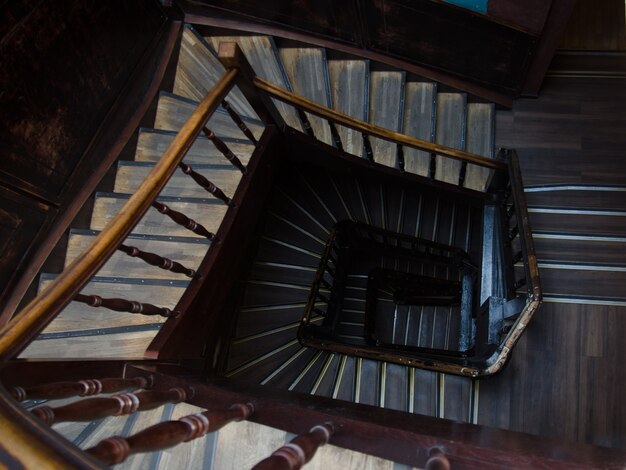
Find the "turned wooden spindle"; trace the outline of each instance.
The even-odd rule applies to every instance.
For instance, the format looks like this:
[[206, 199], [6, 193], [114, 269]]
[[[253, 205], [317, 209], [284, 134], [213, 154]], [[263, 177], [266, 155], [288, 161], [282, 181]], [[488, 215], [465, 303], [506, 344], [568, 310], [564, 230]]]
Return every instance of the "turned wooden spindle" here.
[[458, 184], [461, 188], [464, 184], [466, 178], [467, 168], [467, 162], [461, 162], [461, 166], [459, 174]]
[[424, 467], [424, 470], [450, 470], [451, 468], [449, 460], [445, 454], [441, 450], [437, 449], [432, 449], [429, 454], [429, 457]]
[[327, 443], [334, 431], [334, 427], [331, 422], [315, 426], [307, 433], [296, 437], [287, 444], [276, 451], [269, 457], [260, 462], [252, 468], [254, 470], [294, 470], [299, 469], [305, 464], [310, 461], [319, 447]]
[[362, 137], [366, 155], [367, 161], [368, 159], [371, 163], [372, 162], [374, 161], [374, 157], [372, 148], [371, 143], [367, 134], [363, 133], [362, 132]]
[[226, 196], [224, 192], [214, 184], [205, 177], [197, 172], [189, 165], [182, 162], [178, 164], [183, 172], [191, 177], [197, 184], [203, 188], [208, 192], [228, 205], [232, 207], [234, 204], [230, 198]]
[[437, 159], [437, 155], [435, 153], [431, 153], [430, 155], [429, 170], [429, 178], [434, 179], [436, 174]]
[[168, 421], [151, 426], [138, 433], [126, 438], [120, 436], [116, 436], [103, 440], [95, 446], [85, 451], [107, 465], [113, 465], [121, 463], [133, 454], [160, 450], [201, 437], [210, 432], [215, 432], [230, 422], [243, 420], [248, 418], [254, 410], [252, 404], [235, 404], [229, 410], [209, 411], [183, 417], [176, 421]]
[[136, 247], [121, 244], [117, 249], [132, 257], [136, 257], [153, 266], [169, 271], [186, 275], [188, 277], [192, 278], [196, 277], [196, 272], [192, 269], [190, 269], [179, 263], [154, 253], [143, 251]]
[[187, 399], [188, 394], [184, 389], [176, 387], [165, 391], [143, 391], [135, 393], [124, 393], [105, 398], [90, 398], [74, 402], [64, 406], [56, 407], [42, 406], [32, 409], [31, 413], [44, 422], [49, 425], [56, 423], [70, 421], [90, 421], [107, 417], [125, 415], [140, 411], [153, 409], [168, 403], [178, 403]]
[[305, 112], [299, 108], [296, 108], [297, 113], [304, 129], [305, 133], [311, 137], [315, 137], [314, 131], [313, 130], [309, 119]]
[[214, 240], [215, 235], [207, 230], [206, 228], [192, 219], [181, 213], [172, 209], [168, 206], [155, 200], [151, 205], [161, 213], [170, 217], [173, 221], [198, 235], [203, 236], [210, 240]]
[[136, 377], [134, 378], [110, 378], [88, 379], [71, 382], [55, 382], [27, 387], [23, 387], [17, 386], [9, 388], [9, 393], [18, 401], [23, 401], [27, 399], [55, 399], [66, 398], [76, 396], [87, 396], [96, 395], [102, 393], [112, 393], [129, 389], [143, 389], [152, 387], [153, 378]]
[[330, 128], [332, 139], [334, 144], [337, 149], [342, 150], [343, 150], [343, 145], [335, 124], [333, 121], [328, 121]]
[[161, 307], [146, 303], [118, 298], [103, 298], [97, 295], [92, 295], [76, 294], [74, 300], [88, 305], [92, 307], [104, 307], [114, 311], [152, 316], [161, 316], [167, 318], [178, 316], [178, 312], [165, 307]]
[[401, 144], [397, 144], [396, 148], [396, 152], [398, 164], [398, 168], [402, 171], [404, 172], [405, 170], [405, 159], [403, 147]]
[[245, 167], [238, 158], [219, 137], [217, 137], [213, 131], [206, 127], [204, 127], [203, 132], [206, 136], [224, 156], [232, 165], [239, 169], [243, 173], [247, 172]]
[[222, 106], [227, 112], [233, 121], [237, 126], [255, 146], [259, 143], [258, 142], [254, 135], [241, 118], [238, 114], [230, 105], [226, 100], [222, 100]]

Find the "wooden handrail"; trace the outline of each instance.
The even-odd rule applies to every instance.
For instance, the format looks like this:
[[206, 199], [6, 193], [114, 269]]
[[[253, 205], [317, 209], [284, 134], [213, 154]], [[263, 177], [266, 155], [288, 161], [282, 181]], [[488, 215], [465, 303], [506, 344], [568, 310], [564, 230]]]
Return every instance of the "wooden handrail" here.
[[239, 70], [231, 67], [207, 94], [187, 120], [151, 172], [114, 218], [95, 239], [37, 298], [32, 301], [7, 324], [0, 331], [0, 359], [5, 360], [15, 356], [37, 335], [46, 327], [108, 259], [131, 231], [150, 206], [167, 182], [209, 118], [218, 107], [233, 86]]
[[326, 107], [284, 89], [257, 76], [253, 79], [253, 83], [257, 89], [261, 90], [281, 101], [327, 120], [358, 131], [362, 133], [388, 141], [431, 153], [470, 163], [494, 170], [507, 171], [507, 165], [500, 161], [487, 158], [479, 155], [430, 142], [416, 138], [368, 123]]

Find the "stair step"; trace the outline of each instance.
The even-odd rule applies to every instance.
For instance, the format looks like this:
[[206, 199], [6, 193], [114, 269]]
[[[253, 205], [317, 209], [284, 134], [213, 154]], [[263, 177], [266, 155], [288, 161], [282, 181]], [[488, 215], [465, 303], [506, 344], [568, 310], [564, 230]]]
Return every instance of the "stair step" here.
[[580, 209], [588, 209], [619, 210], [626, 211], [626, 187], [597, 187], [585, 185], [566, 185], [538, 186], [524, 188], [527, 205], [535, 207], [554, 207]]
[[[149, 173], [154, 168], [154, 164], [150, 162], [133, 162], [119, 161], [117, 170], [114, 188], [114, 193], [133, 194]], [[242, 175], [240, 171], [231, 165], [193, 165], [193, 170], [202, 175], [224, 192], [229, 197], [233, 197]], [[184, 174], [182, 170], [178, 167], [160, 194], [162, 196], [189, 198], [215, 198], [212, 194], [195, 182], [190, 175]]]
[[[176, 199], [161, 197], [157, 199], [166, 204], [172, 209], [182, 213], [201, 224], [212, 233], [216, 233], [228, 207], [222, 202], [215, 199], [210, 200], [192, 199]], [[131, 233], [139, 234], [177, 236], [184, 237], [201, 237], [173, 221], [165, 215], [160, 213], [155, 208], [150, 208]], [[127, 201], [128, 195], [112, 193], [98, 193], [95, 200], [90, 229], [95, 230], [102, 230]]]
[[[201, 238], [179, 237], [131, 236], [124, 241], [124, 245], [136, 247], [145, 252], [154, 253], [179, 263], [188, 268], [195, 270], [200, 264], [210, 245], [209, 241]], [[142, 279], [158, 279], [189, 280], [184, 274], [176, 273], [150, 265], [136, 257], [132, 257], [120, 251], [116, 251], [113, 255], [98, 272], [99, 276], [113, 277], [118, 276], [122, 273], [132, 273], [134, 277]], [[66, 255], [65, 265], [66, 267], [91, 243], [100, 232], [96, 231], [71, 229], [70, 233]]]
[[[199, 102], [191, 99], [165, 92], [160, 92], [159, 97], [154, 126], [154, 128], [163, 130], [178, 131], [197, 107]], [[206, 125], [219, 137], [230, 137], [245, 140], [247, 138], [223, 108], [216, 109]], [[258, 140], [261, 136], [265, 127], [262, 122], [241, 116], [248, 128], [249, 128]]]
[[[436, 143], [457, 149], [464, 150], [465, 143], [466, 121], [466, 95], [459, 93], [437, 93], [437, 99], [436, 122], [436, 135], [435, 139]], [[442, 181], [457, 185], [459, 182], [459, 178], [461, 167], [461, 163], [453, 159], [437, 156], [437, 162], [435, 178]]]
[[245, 307], [240, 310], [235, 337], [239, 338], [257, 334], [269, 330], [277, 328], [300, 321], [304, 312], [306, 301], [299, 303], [293, 303], [270, 306], [252, 307]]
[[533, 241], [538, 261], [559, 261], [604, 264], [617, 264], [626, 265], [626, 235], [621, 237], [600, 237], [592, 235], [576, 235], [545, 232], [533, 232]]
[[[206, 38], [215, 50], [218, 50], [220, 42], [236, 42], [243, 52], [256, 74], [256, 75], [281, 87], [291, 91], [291, 87], [287, 76], [286, 75], [275, 44], [273, 38], [269, 36], [214, 36]], [[286, 123], [288, 125], [298, 130], [302, 130], [301, 124], [297, 114], [295, 108], [277, 100], [273, 100], [276, 106]]]
[[[279, 48], [279, 55], [294, 92], [303, 97], [327, 107], [331, 107], [329, 92], [327, 69], [325, 50], [321, 48], [297, 48]], [[328, 121], [307, 113], [308, 118], [315, 136], [319, 140], [330, 145], [333, 144]]]
[[[433, 143], [435, 136], [435, 125], [436, 109], [437, 87], [435, 83], [417, 82], [410, 82], [406, 84], [405, 95], [404, 115], [403, 132], [410, 136], [428, 141]], [[407, 147], [404, 147], [405, 171], [423, 176], [429, 176], [430, 162], [431, 158], [430, 153]]]
[[[466, 151], [490, 158], [494, 158], [495, 126], [495, 105], [491, 103], [469, 103], [467, 106], [467, 128]], [[492, 170], [468, 163], [464, 184], [465, 187], [479, 191], [485, 191], [492, 174]]]
[[575, 209], [552, 207], [528, 207], [530, 221], [530, 225], [533, 231], [550, 232], [556, 232], [564, 234], [593, 234], [597, 236], [626, 236], [626, 211], [610, 211], [591, 209]]
[[[329, 79], [332, 99], [332, 107], [337, 111], [367, 122], [369, 86], [369, 62], [364, 60], [328, 60]], [[363, 141], [359, 132], [342, 126], [337, 126], [344, 150], [359, 157], [363, 155]]]
[[[173, 309], [186, 288], [187, 281], [177, 281], [157, 279], [125, 278], [121, 277], [95, 277], [83, 288], [82, 293], [89, 295], [98, 295], [104, 298], [120, 298], [142, 302]], [[46, 328], [43, 333], [52, 333], [75, 332], [79, 335], [82, 330], [87, 334], [92, 330], [107, 328], [139, 327], [144, 326], [150, 329], [153, 325], [164, 322], [163, 317], [140, 315], [113, 311], [103, 307], [95, 308], [79, 302], [71, 302], [66, 307]], [[46, 287], [54, 279], [55, 275], [41, 274], [40, 291]]]
[[[148, 161], [155, 162], [159, 160], [173, 140], [176, 134], [174, 131], [164, 131], [153, 129], [140, 129], [135, 156], [135, 161]], [[209, 139], [202, 137], [198, 137], [187, 153], [183, 161], [189, 164], [202, 164], [225, 165], [230, 164], [223, 154], [219, 152]], [[228, 147], [239, 159], [245, 165], [247, 165], [255, 147], [247, 141], [237, 139], [223, 138], [224, 141]]]
[[[369, 116], [369, 123], [394, 131], [402, 132], [404, 99], [405, 72], [372, 71], [370, 75]], [[398, 167], [396, 144], [376, 138], [370, 138], [375, 162], [396, 168]]]
[[[174, 93], [200, 102], [226, 71], [208, 44], [191, 26], [187, 25], [184, 29], [180, 45], [178, 64], [173, 89]], [[257, 118], [256, 114], [239, 89], [235, 86], [226, 98], [238, 113], [253, 118]]]

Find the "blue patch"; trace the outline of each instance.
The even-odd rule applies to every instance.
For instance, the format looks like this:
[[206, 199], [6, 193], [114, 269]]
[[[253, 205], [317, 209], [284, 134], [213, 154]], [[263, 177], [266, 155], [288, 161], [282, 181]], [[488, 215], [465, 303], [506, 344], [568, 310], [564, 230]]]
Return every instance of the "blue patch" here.
[[486, 15], [487, 9], [488, 0], [444, 0], [445, 2], [454, 4]]

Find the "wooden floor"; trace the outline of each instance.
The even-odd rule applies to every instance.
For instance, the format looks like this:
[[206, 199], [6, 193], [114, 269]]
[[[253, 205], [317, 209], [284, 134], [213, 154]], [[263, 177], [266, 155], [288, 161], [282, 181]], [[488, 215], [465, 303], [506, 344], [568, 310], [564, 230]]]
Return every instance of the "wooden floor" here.
[[[501, 375], [480, 383], [479, 423], [532, 433], [606, 446], [626, 448], [626, 373], [623, 367], [626, 357], [626, 307], [545, 302], [514, 352], [512, 361]], [[516, 148], [520, 157], [525, 185], [552, 184], [625, 185], [626, 178], [626, 83], [623, 79], [563, 78], [547, 78], [539, 100], [519, 99], [512, 111], [498, 112], [496, 131], [497, 146]], [[594, 282], [599, 286], [604, 283], [603, 272], [598, 272]], [[621, 220], [620, 234], [626, 238], [626, 220]], [[570, 288], [577, 284], [575, 278], [570, 281]], [[603, 227], [599, 224], [595, 229], [602, 232]]]

